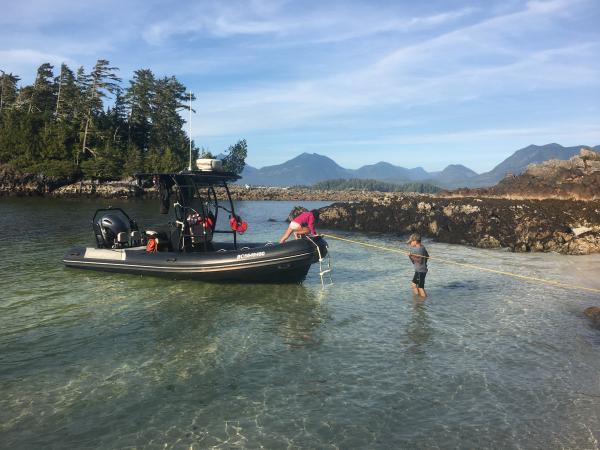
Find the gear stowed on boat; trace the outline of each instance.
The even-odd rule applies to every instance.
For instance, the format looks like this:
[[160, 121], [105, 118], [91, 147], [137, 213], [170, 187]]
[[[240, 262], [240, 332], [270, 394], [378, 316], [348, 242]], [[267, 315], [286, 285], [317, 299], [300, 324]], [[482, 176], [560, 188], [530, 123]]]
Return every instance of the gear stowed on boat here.
[[[166, 227], [143, 229], [121, 208], [98, 209], [91, 220], [97, 247], [77, 247], [69, 250], [62, 259], [66, 266], [87, 269], [176, 278], [188, 278], [211, 281], [264, 282], [300, 282], [305, 278], [312, 264], [321, 261], [327, 254], [327, 244], [321, 236], [310, 236], [282, 244], [264, 243], [244, 244], [241, 248], [236, 236], [246, 230], [247, 224], [235, 213], [234, 204], [227, 183], [239, 180], [239, 176], [233, 173], [218, 171], [218, 163], [209, 163], [209, 170], [184, 171], [176, 173], [151, 173], [135, 174], [139, 182], [152, 180], [160, 191], [161, 213], [168, 213], [173, 196], [177, 199], [173, 206], [174, 219]], [[217, 235], [233, 237], [230, 242], [217, 242], [212, 239]], [[227, 207], [219, 203], [217, 191], [227, 198]], [[227, 224], [225, 229], [218, 229], [223, 222]], [[227, 213], [227, 220], [218, 221]]]

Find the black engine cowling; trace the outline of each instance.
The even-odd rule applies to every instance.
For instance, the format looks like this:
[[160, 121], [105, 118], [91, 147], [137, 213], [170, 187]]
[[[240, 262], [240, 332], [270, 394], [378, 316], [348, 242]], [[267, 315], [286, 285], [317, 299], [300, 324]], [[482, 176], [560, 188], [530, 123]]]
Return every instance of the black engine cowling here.
[[94, 224], [96, 229], [96, 235], [102, 243], [104, 248], [111, 248], [119, 244], [122, 239], [119, 239], [119, 234], [124, 232], [127, 237], [131, 229], [130, 228], [123, 218], [116, 214], [109, 213], [104, 215]]

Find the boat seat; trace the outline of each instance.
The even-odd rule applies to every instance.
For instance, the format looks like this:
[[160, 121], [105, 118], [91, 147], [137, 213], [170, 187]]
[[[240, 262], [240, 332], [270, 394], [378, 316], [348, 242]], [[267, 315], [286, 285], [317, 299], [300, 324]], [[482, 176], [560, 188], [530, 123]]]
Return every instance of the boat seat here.
[[140, 245], [142, 241], [140, 232], [136, 230], [135, 231], [131, 231], [130, 236], [130, 241], [129, 243], [130, 247], [135, 247]]

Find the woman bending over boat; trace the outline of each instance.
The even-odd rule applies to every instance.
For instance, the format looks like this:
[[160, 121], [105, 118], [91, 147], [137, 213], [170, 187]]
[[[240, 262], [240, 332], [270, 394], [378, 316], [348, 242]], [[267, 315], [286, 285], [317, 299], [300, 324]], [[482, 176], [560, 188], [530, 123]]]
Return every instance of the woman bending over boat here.
[[319, 210], [313, 210], [311, 211], [307, 211], [300, 214], [291, 221], [285, 233], [279, 241], [279, 243], [284, 243], [290, 236], [293, 232], [298, 240], [301, 236], [310, 234], [317, 235], [315, 225], [319, 220]]

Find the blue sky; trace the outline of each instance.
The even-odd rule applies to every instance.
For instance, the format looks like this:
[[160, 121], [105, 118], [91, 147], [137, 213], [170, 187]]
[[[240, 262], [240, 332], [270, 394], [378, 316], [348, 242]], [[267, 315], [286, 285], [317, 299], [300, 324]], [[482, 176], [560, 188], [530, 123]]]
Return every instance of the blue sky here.
[[462, 163], [480, 172], [488, 170], [517, 149], [527, 145], [557, 142], [566, 145], [600, 145], [600, 2], [596, 0], [494, 1], [471, 2], [454, 0], [404, 1], [200, 1], [186, 2], [97, 0], [93, 2], [22, 0], [4, 3], [0, 20], [0, 69], [21, 75], [24, 82], [31, 82], [37, 66], [43, 62], [91, 67], [97, 58], [109, 59], [127, 80], [137, 68], [149, 68], [159, 75], [175, 75], [196, 94], [193, 136], [197, 144], [217, 153], [244, 137], [249, 143], [249, 163], [257, 167], [278, 163], [305, 151], [325, 154], [349, 169], [383, 160], [402, 166], [438, 170], [450, 163]]

